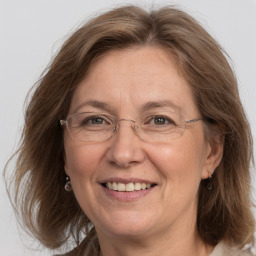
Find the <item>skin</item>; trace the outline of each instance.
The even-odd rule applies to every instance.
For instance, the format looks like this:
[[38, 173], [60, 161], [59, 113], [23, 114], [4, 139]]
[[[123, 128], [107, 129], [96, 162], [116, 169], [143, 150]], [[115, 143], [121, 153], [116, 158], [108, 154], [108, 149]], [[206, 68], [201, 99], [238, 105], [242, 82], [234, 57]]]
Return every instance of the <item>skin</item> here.
[[[220, 162], [222, 153], [222, 144], [207, 141], [204, 135], [203, 122], [199, 121], [188, 125], [183, 135], [177, 139], [167, 143], [152, 143], [144, 141], [137, 137], [131, 127], [129, 122], [121, 122], [118, 132], [107, 141], [98, 143], [85, 143], [76, 141], [70, 137], [66, 129], [64, 138], [65, 154], [65, 171], [70, 178], [75, 195], [82, 209], [94, 224], [99, 238], [101, 249], [101, 255], [107, 256], [150, 255], [174, 255], [179, 256], [190, 255], [209, 255], [213, 248], [200, 240], [196, 232], [196, 224], [198, 189], [201, 180], [209, 177]], [[69, 115], [75, 112], [107, 112], [120, 118], [133, 119], [141, 112], [141, 105], [150, 102], [157, 102], [165, 100], [171, 100], [187, 120], [200, 117], [200, 113], [196, 106], [190, 87], [178, 70], [173, 56], [164, 49], [154, 46], [142, 46], [108, 52], [94, 63], [87, 76], [75, 90], [69, 110]], [[152, 182], [157, 185], [144, 195], [132, 200], [122, 200], [109, 195], [100, 183], [105, 180], [114, 178], [127, 180], [132, 179], [142, 179]], [[83, 104], [89, 100], [95, 100], [108, 104], [110, 109]]]

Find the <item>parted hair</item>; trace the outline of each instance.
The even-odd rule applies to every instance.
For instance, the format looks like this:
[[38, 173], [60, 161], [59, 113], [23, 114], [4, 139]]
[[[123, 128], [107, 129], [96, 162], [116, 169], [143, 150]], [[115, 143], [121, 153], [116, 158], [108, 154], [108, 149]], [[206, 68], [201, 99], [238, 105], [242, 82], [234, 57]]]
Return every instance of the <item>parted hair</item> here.
[[[199, 187], [198, 196], [197, 231], [202, 240], [206, 243], [215, 245], [222, 240], [240, 246], [254, 242], [253, 237], [255, 224], [251, 209], [252, 205], [251, 194], [250, 166], [253, 162], [253, 154], [252, 137], [249, 125], [239, 97], [237, 82], [227, 56], [222, 48], [196, 20], [183, 11], [173, 6], [169, 6], [147, 11], [135, 6], [123, 6], [101, 14], [80, 27], [68, 38], [32, 90], [25, 114], [25, 122], [19, 148], [7, 165], [5, 171], [6, 178], [10, 170], [14, 170], [6, 181], [11, 199], [20, 223], [45, 246], [52, 249], [58, 248], [65, 244], [72, 238], [81, 246], [69, 255], [79, 255], [87, 251], [92, 255], [96, 255], [99, 247], [97, 235], [92, 223], [81, 209], [74, 196], [73, 192], [67, 193], [64, 189], [65, 182], [63, 132], [59, 124], [59, 120], [67, 116], [73, 92], [81, 81], [85, 78], [89, 68], [96, 59], [109, 51], [117, 49], [123, 49], [135, 46], [145, 46], [152, 45], [169, 49], [171, 54], [175, 56], [178, 68], [191, 87], [195, 101], [203, 119], [207, 139], [212, 140], [217, 133], [222, 137], [224, 146], [223, 158], [212, 177], [212, 190], [207, 189], [207, 180], [202, 180]], [[11, 168], [10, 161], [15, 161], [15, 169]]]

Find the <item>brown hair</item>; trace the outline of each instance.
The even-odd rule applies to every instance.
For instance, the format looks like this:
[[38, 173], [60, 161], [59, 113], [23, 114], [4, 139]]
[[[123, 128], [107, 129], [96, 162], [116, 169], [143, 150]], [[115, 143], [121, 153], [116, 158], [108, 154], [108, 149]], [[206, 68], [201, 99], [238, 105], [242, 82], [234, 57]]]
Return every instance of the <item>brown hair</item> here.
[[[250, 196], [250, 164], [253, 157], [252, 150], [252, 138], [249, 125], [239, 98], [236, 79], [222, 49], [216, 42], [194, 19], [184, 12], [172, 7], [166, 7], [148, 12], [134, 6], [125, 6], [108, 12], [93, 19], [79, 29], [66, 41], [48, 69], [41, 78], [36, 87], [26, 111], [25, 124], [22, 135], [21, 144], [16, 154], [17, 158], [13, 183], [15, 190], [13, 201], [16, 211], [22, 222], [36, 238], [49, 248], [57, 248], [64, 244], [71, 236], [80, 244], [81, 233], [88, 236], [81, 247], [89, 249], [90, 241], [96, 241], [97, 236], [91, 223], [79, 206], [73, 193], [67, 193], [63, 188], [65, 183], [63, 135], [58, 120], [66, 117], [73, 92], [84, 77], [93, 61], [98, 57], [112, 49], [121, 49], [137, 45], [147, 45], [152, 44], [167, 48], [176, 56], [178, 65], [182, 73], [189, 83], [193, 91], [195, 99], [204, 121], [209, 140], [215, 132], [221, 132], [224, 142], [224, 149], [223, 158], [212, 179], [214, 190], [208, 191], [204, 180], [200, 183], [197, 225], [198, 235], [207, 243], [214, 245], [223, 239], [231, 243], [242, 246], [253, 241], [254, 219], [250, 208], [252, 204]], [[97, 246], [96, 242], [92, 243]]]

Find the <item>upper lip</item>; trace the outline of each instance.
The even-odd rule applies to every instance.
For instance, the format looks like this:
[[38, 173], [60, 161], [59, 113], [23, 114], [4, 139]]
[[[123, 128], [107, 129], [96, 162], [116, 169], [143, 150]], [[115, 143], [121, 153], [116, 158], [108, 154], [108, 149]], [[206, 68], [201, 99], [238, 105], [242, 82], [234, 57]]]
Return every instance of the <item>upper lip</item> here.
[[131, 183], [144, 183], [152, 185], [157, 183], [155, 182], [153, 182], [148, 180], [137, 178], [124, 178], [114, 177], [110, 177], [112, 178], [108, 178], [100, 181], [99, 183], [103, 184], [109, 182], [115, 182], [119, 183], [118, 182], [126, 184]]

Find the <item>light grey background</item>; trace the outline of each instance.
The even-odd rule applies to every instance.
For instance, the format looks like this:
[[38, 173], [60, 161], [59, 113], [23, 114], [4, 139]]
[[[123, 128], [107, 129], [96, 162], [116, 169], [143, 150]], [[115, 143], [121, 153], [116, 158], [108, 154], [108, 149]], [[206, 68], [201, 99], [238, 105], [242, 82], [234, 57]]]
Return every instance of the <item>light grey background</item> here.
[[[159, 5], [159, 1], [147, 0], [140, 1], [96, 0], [91, 1], [85, 0], [0, 0], [0, 121], [0, 167], [1, 173], [7, 160], [14, 151], [18, 142], [23, 122], [23, 102], [30, 87], [35, 83], [55, 52], [64, 40], [67, 34], [71, 33], [83, 20], [87, 19], [98, 12], [123, 3], [135, 3], [147, 7]], [[160, 1], [160, 5], [173, 4], [180, 6], [199, 20], [213, 36], [217, 39], [227, 52], [233, 61], [233, 65], [239, 81], [240, 94], [250, 121], [254, 137], [256, 137], [256, 80], [255, 76], [256, 70], [256, 0], [176, 0], [172, 1]], [[3, 181], [1, 176], [0, 181], [0, 256], [8, 256], [51, 255], [46, 251], [40, 252], [40, 247], [24, 234], [20, 235], [16, 225], [16, 221], [5, 191]], [[27, 247], [39, 248], [39, 250], [31, 250]]]

